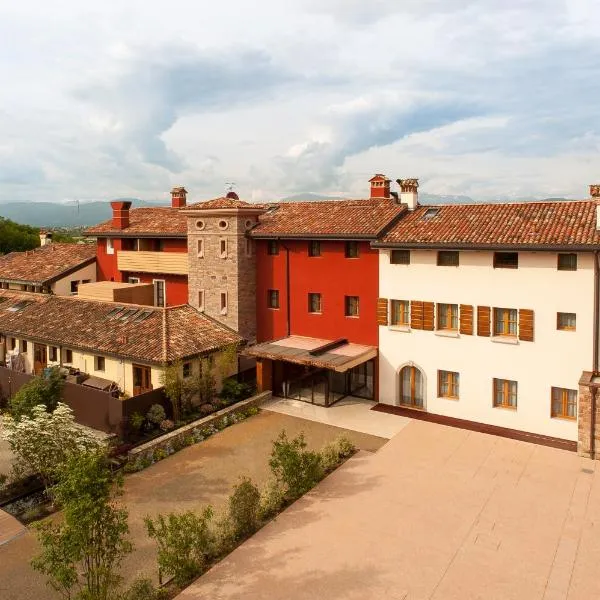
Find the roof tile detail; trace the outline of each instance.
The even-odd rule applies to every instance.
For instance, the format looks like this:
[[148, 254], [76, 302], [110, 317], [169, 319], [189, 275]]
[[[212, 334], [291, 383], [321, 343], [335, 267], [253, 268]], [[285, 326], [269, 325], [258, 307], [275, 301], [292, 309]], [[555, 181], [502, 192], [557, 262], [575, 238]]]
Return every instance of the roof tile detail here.
[[213, 199], [191, 204], [186, 207], [187, 210], [202, 210], [225, 209], [253, 208], [258, 209], [263, 208], [263, 205], [254, 203], [250, 203], [239, 199], [240, 198], [226, 197], [220, 197]]
[[[592, 246], [600, 245], [600, 231], [596, 230], [596, 203], [592, 201], [545, 201], [517, 203], [421, 206], [398, 221], [386, 234], [379, 245], [448, 245], [484, 247], [489, 246], [569, 246], [573, 245]], [[437, 208], [437, 213], [430, 217], [425, 217], [426, 211]]]
[[379, 199], [299, 202], [282, 202], [271, 206], [271, 210], [260, 217], [260, 224], [250, 232], [253, 237], [269, 237], [334, 236], [352, 238], [352, 236], [374, 238], [395, 218], [406, 210], [406, 206], [397, 203], [394, 199]]
[[[242, 339], [236, 332], [204, 315], [187, 305], [163, 308], [86, 300], [77, 298], [0, 290], [0, 332], [13, 336], [37, 340], [44, 343], [88, 350], [93, 353], [115, 355], [147, 363], [163, 363], [207, 353], [227, 345], [240, 343]], [[151, 313], [144, 320], [135, 320], [141, 311], [126, 320], [108, 317], [109, 313], [118, 306]], [[20, 300], [27, 300], [31, 302], [16, 313], [6, 310]]]
[[20, 282], [25, 282], [36, 285], [43, 285], [60, 278], [62, 274], [92, 262], [96, 256], [96, 246], [91, 244], [52, 243], [32, 250], [20, 252], [13, 252], [0, 257], [0, 280]]
[[129, 226], [124, 229], [114, 229], [111, 219], [86, 229], [84, 233], [91, 236], [104, 236], [113, 235], [117, 237], [125, 237], [133, 235], [149, 235], [177, 237], [187, 237], [187, 220], [185, 215], [181, 212], [185, 207], [181, 209], [169, 207], [143, 207], [129, 209]]

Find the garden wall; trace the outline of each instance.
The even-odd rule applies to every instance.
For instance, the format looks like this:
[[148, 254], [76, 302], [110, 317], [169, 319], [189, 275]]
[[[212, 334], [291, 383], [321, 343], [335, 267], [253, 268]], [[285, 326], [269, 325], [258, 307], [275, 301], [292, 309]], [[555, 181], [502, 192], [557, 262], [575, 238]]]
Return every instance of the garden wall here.
[[257, 395], [216, 412], [206, 417], [195, 421], [134, 448], [128, 452], [128, 462], [133, 462], [138, 460], [146, 459], [152, 462], [155, 450], [162, 450], [165, 454], [169, 454], [175, 446], [183, 447], [186, 443], [184, 441], [198, 431], [215, 424], [225, 417], [252, 407], [258, 407], [272, 398], [272, 391], [267, 391]]

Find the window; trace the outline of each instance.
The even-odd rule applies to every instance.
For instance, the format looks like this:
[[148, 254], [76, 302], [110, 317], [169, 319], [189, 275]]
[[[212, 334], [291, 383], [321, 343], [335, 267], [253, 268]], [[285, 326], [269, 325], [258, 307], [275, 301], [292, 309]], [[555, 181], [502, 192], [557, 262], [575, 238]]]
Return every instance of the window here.
[[76, 295], [78, 290], [79, 281], [75, 280], [70, 282], [70, 291], [71, 295]]
[[204, 290], [199, 290], [198, 295], [198, 307], [200, 312], [204, 312], [205, 306], [205, 294]]
[[51, 346], [49, 348], [49, 360], [52, 362], [57, 362], [58, 360], [58, 356], [57, 347]]
[[309, 313], [322, 313], [321, 293], [308, 293], [308, 309]]
[[355, 296], [345, 296], [345, 315], [352, 317], [359, 317], [359, 297]]
[[154, 302], [155, 306], [162, 307], [166, 307], [165, 280], [153, 280], [154, 286]]
[[220, 311], [222, 315], [228, 314], [227, 313], [227, 308], [228, 310], [227, 301], [227, 292], [221, 292], [220, 297]]
[[183, 378], [189, 378], [191, 375], [191, 369], [192, 365], [191, 362], [187, 362], [183, 363]]
[[573, 271], [577, 271], [577, 254], [573, 253], [559, 253], [557, 261], [557, 270]]
[[498, 308], [494, 308], [494, 335], [499, 336], [517, 336], [517, 309]]
[[518, 268], [518, 252], [494, 252], [494, 268], [511, 268], [515, 269]]
[[321, 245], [319, 241], [309, 241], [308, 246], [308, 256], [311, 257], [316, 257], [321, 256]]
[[133, 284], [139, 284], [140, 282], [140, 278], [138, 277], [128, 277], [128, 283]]
[[438, 370], [438, 397], [458, 399], [459, 397], [459, 373], [441, 370]]
[[458, 304], [443, 304], [439, 303], [437, 308], [438, 312], [438, 319], [437, 328], [440, 330], [458, 330]]
[[15, 350], [16, 348], [16, 338], [12, 337], [14, 338], [10, 338], [10, 348], [11, 350]]
[[95, 370], [98, 371], [104, 372], [105, 370], [105, 357], [101, 356], [95, 356], [94, 363], [95, 361]]
[[566, 313], [558, 312], [557, 315], [557, 330], [576, 331], [576, 313]]
[[26, 340], [21, 340], [20, 346], [22, 347], [20, 348], [22, 353], [27, 353], [28, 349], [28, 344]]
[[410, 250], [392, 250], [390, 257], [390, 263], [398, 265], [406, 265], [410, 264]]
[[267, 251], [268, 255], [278, 255], [279, 253], [279, 245], [277, 240], [269, 240], [268, 242]]
[[425, 211], [425, 212], [422, 218], [425, 220], [433, 219], [431, 218], [435, 217], [439, 213], [439, 209], [437, 208], [430, 208]]
[[551, 416], [557, 418], [576, 419], [577, 415], [577, 391], [573, 390], [555, 387], [551, 387]]
[[348, 241], [345, 245], [345, 258], [359, 258], [359, 249], [358, 242], [354, 241]]
[[196, 223], [196, 229], [201, 230], [203, 230], [205, 227], [205, 222], [202, 220], [197, 220]]
[[437, 266], [459, 266], [459, 251], [438, 251], [437, 258]]
[[280, 306], [279, 301], [279, 290], [268, 289], [267, 294], [267, 302], [268, 308], [275, 309], [279, 309]]
[[221, 230], [225, 230], [228, 228], [228, 224], [227, 221], [223, 220], [222, 220], [220, 222], [219, 220], [218, 226]]
[[82, 284], [86, 284], [91, 283], [91, 280], [90, 279], [86, 279], [81, 281]]
[[106, 253], [109, 254], [114, 254], [114, 246], [112, 238], [107, 238], [106, 241]]
[[68, 349], [65, 349], [64, 354], [65, 358], [64, 362], [68, 364], [72, 364], [73, 360], [73, 355], [72, 350]]
[[497, 407], [517, 409], [517, 382], [503, 379], [494, 379], [494, 406]]
[[204, 239], [198, 239], [197, 242], [197, 257], [199, 258], [203, 258], [204, 256]]
[[220, 242], [220, 258], [227, 258], [227, 240], [225, 239], [221, 239]]
[[409, 320], [409, 301], [401, 300], [391, 300], [391, 311], [390, 309], [391, 316], [390, 321], [390, 325], [395, 326], [408, 326], [410, 321]]

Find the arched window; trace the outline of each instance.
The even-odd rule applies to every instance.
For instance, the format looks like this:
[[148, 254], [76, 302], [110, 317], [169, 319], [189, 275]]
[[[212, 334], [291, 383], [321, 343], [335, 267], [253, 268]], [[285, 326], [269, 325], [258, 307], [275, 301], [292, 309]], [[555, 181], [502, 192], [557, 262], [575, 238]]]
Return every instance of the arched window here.
[[421, 371], [417, 367], [411, 366], [406, 366], [401, 369], [399, 376], [400, 380], [399, 400], [400, 405], [417, 408], [423, 408], [424, 404], [423, 399], [423, 376]]

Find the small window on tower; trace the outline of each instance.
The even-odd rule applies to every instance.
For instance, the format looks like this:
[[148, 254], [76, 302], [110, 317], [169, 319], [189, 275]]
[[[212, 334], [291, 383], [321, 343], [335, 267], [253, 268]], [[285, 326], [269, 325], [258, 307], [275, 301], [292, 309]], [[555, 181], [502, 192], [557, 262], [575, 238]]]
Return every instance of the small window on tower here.
[[220, 297], [220, 306], [221, 310], [220, 311], [222, 315], [228, 314], [227, 313], [227, 292], [221, 292]]
[[220, 242], [220, 258], [227, 258], [227, 240], [225, 239], [221, 239]]
[[198, 239], [197, 242], [197, 255], [200, 259], [204, 257], [204, 240], [202, 239]]
[[205, 308], [205, 291], [201, 289], [198, 293], [198, 307], [200, 312], [204, 312]]

